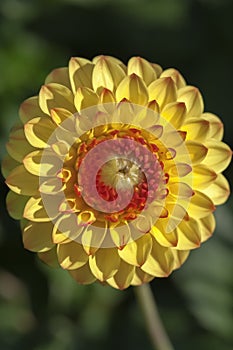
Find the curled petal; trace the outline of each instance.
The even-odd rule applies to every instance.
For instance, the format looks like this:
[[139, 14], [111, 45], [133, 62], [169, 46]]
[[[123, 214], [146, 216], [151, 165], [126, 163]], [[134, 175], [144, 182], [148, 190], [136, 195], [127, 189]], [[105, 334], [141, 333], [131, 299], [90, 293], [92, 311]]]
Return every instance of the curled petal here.
[[118, 289], [122, 290], [126, 288], [131, 284], [134, 274], [135, 270], [135, 266], [128, 264], [122, 260], [121, 259], [119, 268], [117, 272], [114, 276], [107, 280], [107, 283], [113, 287]]
[[177, 129], [179, 129], [183, 124], [185, 120], [186, 114], [186, 107], [184, 103], [182, 102], [174, 102], [166, 105], [163, 109], [161, 113], [162, 117], [163, 117], [167, 120]]
[[153, 276], [142, 271], [141, 268], [137, 267], [136, 266], [135, 272], [133, 276], [133, 278], [131, 282], [131, 285], [138, 286], [145, 283], [148, 283], [154, 279], [154, 276]]
[[149, 100], [156, 100], [160, 107], [160, 109], [164, 108], [165, 105], [172, 102], [175, 102], [176, 98], [176, 87], [174, 82], [172, 78], [168, 77], [163, 77], [165, 78], [160, 78], [151, 83], [148, 88], [149, 96]]
[[[208, 152], [208, 148], [202, 144], [194, 141], [189, 141], [188, 139], [185, 144], [187, 148], [191, 163], [190, 165], [192, 166], [199, 163], [204, 160]], [[186, 157], [187, 159], [187, 154]]]
[[25, 135], [28, 141], [33, 147], [40, 148], [45, 148], [51, 135], [55, 129], [55, 125], [51, 119], [44, 117], [40, 117], [32, 119], [24, 125], [24, 129]]
[[52, 241], [52, 233], [53, 223], [50, 221], [45, 223], [39, 222], [28, 222], [26, 226], [24, 227], [23, 232], [23, 239], [24, 247], [29, 250], [31, 251], [38, 252], [44, 252], [50, 250], [54, 247], [54, 243]]
[[177, 245], [177, 237], [174, 231], [169, 232], [165, 232], [167, 231], [166, 229], [168, 224], [168, 220], [166, 219], [162, 219], [158, 221], [157, 221], [153, 227], [151, 229], [151, 233], [152, 235], [161, 246], [166, 247], [176, 247]]
[[38, 256], [43, 262], [52, 267], [59, 267], [58, 261], [57, 260], [56, 247], [51, 248], [53, 249], [44, 252], [40, 252], [39, 251]]
[[103, 242], [106, 235], [107, 229], [106, 227], [104, 231], [101, 236], [98, 231], [97, 233], [91, 226], [85, 229], [82, 235], [82, 243], [84, 248], [88, 255], [94, 255], [101, 246]]
[[191, 187], [187, 184], [182, 182], [170, 182], [169, 187], [169, 193], [177, 197], [182, 198], [189, 198], [193, 195], [193, 191]]
[[57, 254], [59, 263], [63, 269], [74, 270], [86, 264], [88, 260], [88, 256], [85, 251], [81, 245], [73, 241], [73, 242], [63, 244], [59, 244], [57, 248]]
[[23, 165], [19, 165], [9, 174], [6, 180], [6, 182], [9, 188], [15, 193], [28, 196], [33, 195], [38, 191], [39, 183], [39, 178], [31, 174], [27, 171]]
[[95, 65], [99, 60], [102, 60], [103, 58], [109, 62], [111, 62], [113, 64], [118, 64], [124, 71], [125, 73], [127, 69], [125, 65], [122, 61], [115, 57], [107, 55], [100, 55], [95, 57], [94, 57], [92, 61]]
[[177, 244], [176, 249], [183, 250], [187, 250], [194, 249], [200, 246], [201, 240], [200, 226], [199, 226], [197, 221], [195, 219], [191, 218], [188, 220], [183, 220], [178, 226], [175, 230], [178, 239], [178, 243]]
[[178, 91], [178, 96], [177, 101], [186, 103], [185, 104], [187, 109], [187, 118], [196, 117], [201, 116], [199, 115], [203, 113], [204, 105], [202, 96], [197, 88], [192, 86], [185, 86]]
[[208, 149], [208, 153], [206, 157], [202, 163], [211, 168], [217, 173], [219, 173], [226, 169], [227, 167], [230, 163], [232, 156], [232, 152], [230, 148], [227, 144], [213, 140], [212, 140], [205, 142], [205, 145]]
[[148, 93], [147, 88], [145, 84], [141, 78], [135, 74], [131, 74], [130, 76], [126, 76], [121, 82], [118, 86], [116, 92], [116, 97], [117, 101], [122, 101], [120, 100], [126, 99], [132, 102], [133, 103], [141, 105], [145, 105], [148, 101]]
[[207, 196], [203, 193], [199, 191], [195, 191], [195, 193], [193, 197], [191, 199], [187, 210], [190, 217], [193, 217], [197, 219], [202, 218], [208, 215], [215, 210], [215, 207], [212, 200]]
[[57, 83], [65, 86], [70, 89], [71, 87], [69, 77], [69, 72], [67, 67], [62, 67], [60, 68], [59, 68], [52, 70], [50, 74], [46, 77], [45, 82], [46, 85], [52, 83]]
[[173, 256], [174, 258], [173, 265], [173, 269], [177, 269], [178, 268], [185, 262], [189, 255], [190, 251], [188, 250], [176, 250], [176, 248], [172, 249]]
[[172, 252], [170, 248], [163, 247], [158, 243], [154, 240], [153, 239], [153, 243], [152, 250], [146, 261], [144, 265], [141, 266], [142, 271], [143, 271], [151, 275], [158, 277], [167, 277], [171, 272], [173, 268], [174, 258]]
[[93, 87], [96, 92], [100, 88], [106, 88], [111, 91], [115, 91], [120, 82], [122, 81], [125, 76], [125, 72], [124, 71], [120, 65], [110, 60], [105, 56], [100, 56], [100, 57], [96, 63], [93, 70], [92, 81]]
[[209, 138], [211, 138], [221, 141], [223, 137], [224, 127], [223, 129], [223, 124], [220, 119], [220, 118], [215, 115], [211, 113], [203, 113], [202, 116], [209, 124], [209, 130], [208, 134]]
[[210, 198], [211, 198], [214, 204], [216, 205], [220, 205], [226, 202], [230, 194], [230, 189], [229, 184], [227, 180], [222, 174], [218, 174], [218, 175], [215, 181], [207, 187], [201, 191], [205, 194]]
[[151, 63], [144, 59], [140, 57], [132, 57], [128, 62], [128, 66], [127, 64], [128, 72], [127, 70], [128, 75], [130, 75], [134, 73], [138, 76], [141, 77], [146, 84], [147, 86], [158, 77], [155, 70], [151, 64]]
[[54, 200], [52, 201], [51, 199], [50, 208], [54, 208], [53, 209], [54, 212], [52, 217], [49, 217], [44, 207], [44, 205], [41, 197], [39, 196], [32, 196], [25, 205], [23, 217], [29, 220], [29, 221], [38, 222], [48, 222], [55, 218], [58, 214], [58, 208], [55, 207], [57, 206], [54, 206]]
[[20, 118], [23, 123], [27, 123], [30, 119], [32, 119], [36, 117], [45, 117], [46, 115], [41, 109], [39, 105], [39, 98], [38, 96], [34, 96], [27, 99], [21, 104], [19, 110], [19, 114]]
[[207, 216], [199, 220], [199, 224], [201, 237], [201, 242], [204, 242], [211, 237], [215, 229], [216, 225], [215, 219], [213, 214], [212, 213]]
[[135, 241], [129, 243], [121, 250], [119, 250], [119, 256], [126, 262], [132, 265], [138, 266], [142, 266], [145, 262], [152, 249], [152, 239], [150, 234], [144, 234], [139, 238]]
[[21, 164], [7, 154], [2, 160], [1, 165], [1, 171], [4, 177], [7, 178], [10, 173], [11, 173], [13, 169], [20, 165]]
[[75, 95], [74, 102], [75, 106], [79, 112], [81, 110], [98, 104], [98, 96], [94, 91], [89, 88], [85, 87], [81, 87], [77, 89], [77, 91]]
[[184, 123], [186, 124], [182, 126], [181, 130], [186, 132], [186, 139], [189, 140], [197, 140], [200, 142], [202, 142], [209, 138], [209, 131], [210, 125], [209, 127], [209, 122], [203, 119], [197, 118], [199, 119], [189, 119], [187, 123]]
[[63, 108], [53, 108], [55, 109], [51, 109], [50, 111], [52, 119], [53, 120], [55, 124], [59, 125], [65, 121], [66, 119], [66, 126], [67, 124], [67, 119], [71, 117], [73, 114], [69, 111]]
[[89, 257], [89, 262], [91, 271], [96, 278], [101, 281], [104, 281], [112, 277], [117, 273], [120, 263], [120, 257], [119, 257], [117, 248], [100, 248], [94, 255]]
[[92, 282], [96, 281], [96, 278], [92, 273], [89, 266], [89, 263], [86, 264], [79, 268], [74, 270], [69, 270], [70, 275], [75, 279], [78, 283], [86, 285], [89, 284], [94, 283]]
[[22, 162], [23, 158], [30, 152], [34, 151], [34, 147], [30, 144], [26, 138], [23, 128], [17, 128], [19, 129], [14, 129], [10, 134], [9, 142], [6, 144], [6, 148], [10, 156], [14, 159], [19, 162]]
[[169, 68], [169, 69], [164, 70], [160, 76], [161, 78], [166, 77], [171, 77], [174, 81], [176, 85], [177, 89], [181, 89], [182, 87], [186, 86], [186, 84], [185, 80], [178, 70], [177, 70], [173, 68]]
[[198, 190], [203, 189], [207, 187], [216, 179], [217, 175], [213, 170], [202, 164], [200, 164], [193, 167], [193, 169], [192, 184], [193, 188]]
[[69, 66], [69, 74], [70, 82], [72, 89], [73, 93], [75, 94], [78, 88], [82, 87], [86, 87], [92, 89], [92, 74], [94, 66], [91, 61], [88, 60], [84, 58], [78, 57], [73, 57], [70, 59]]
[[50, 110], [56, 108], [64, 108], [71, 112], [75, 112], [75, 110], [73, 104], [73, 95], [70, 89], [63, 85], [55, 83], [48, 83], [50, 84], [43, 85], [39, 93], [39, 105], [43, 112], [46, 114], [50, 115]]
[[23, 216], [24, 208], [27, 202], [29, 197], [28, 196], [24, 196], [14, 193], [16, 192], [9, 191], [7, 195], [6, 200], [7, 209], [11, 217], [18, 220], [22, 218]]
[[184, 163], [178, 163], [174, 164], [173, 166], [173, 164], [169, 167], [168, 172], [172, 177], [183, 177], [187, 175], [192, 171], [192, 167], [188, 164]]

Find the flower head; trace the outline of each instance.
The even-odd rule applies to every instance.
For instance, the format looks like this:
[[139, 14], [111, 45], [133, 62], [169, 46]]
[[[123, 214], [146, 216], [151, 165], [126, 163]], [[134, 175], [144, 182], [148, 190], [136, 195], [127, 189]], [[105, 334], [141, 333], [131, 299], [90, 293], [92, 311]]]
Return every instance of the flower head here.
[[213, 213], [215, 206], [225, 202], [229, 194], [229, 184], [221, 173], [229, 164], [231, 157], [231, 149], [222, 140], [223, 126], [219, 118], [211, 113], [204, 113], [203, 99], [197, 88], [187, 85], [181, 74], [175, 69], [162, 70], [159, 65], [151, 63], [140, 57], [132, 57], [126, 66], [118, 59], [107, 56], [97, 56], [92, 61], [82, 58], [71, 58], [68, 68], [57, 68], [49, 74], [38, 95], [25, 100], [20, 108], [20, 122], [12, 129], [7, 147], [8, 154], [2, 166], [8, 187], [7, 206], [12, 217], [20, 220], [25, 248], [38, 253], [41, 259], [52, 266], [58, 264], [65, 269], [80, 283], [87, 284], [98, 280], [120, 289], [148, 282], [154, 278], [167, 276], [185, 261], [189, 253], [212, 235], [215, 225]]

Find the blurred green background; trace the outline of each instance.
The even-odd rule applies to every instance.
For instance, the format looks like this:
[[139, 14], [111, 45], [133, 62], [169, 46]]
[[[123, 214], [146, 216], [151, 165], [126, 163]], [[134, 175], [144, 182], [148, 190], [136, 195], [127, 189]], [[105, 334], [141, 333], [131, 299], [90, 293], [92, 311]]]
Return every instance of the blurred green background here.
[[[204, 96], [206, 109], [220, 115], [225, 124], [225, 141], [231, 145], [233, 128], [232, 118], [233, 44], [233, 1], [228, 0], [43, 0], [0, 0], [0, 92], [1, 102], [0, 125], [0, 157], [6, 152], [4, 146], [10, 128], [17, 119], [18, 106], [24, 99], [37, 93], [47, 74], [54, 68], [67, 65], [70, 56], [92, 57], [99, 54], [108, 54], [118, 57], [126, 62], [132, 55], [138, 55], [160, 64], [165, 68], [176, 67], [182, 72], [188, 82], [199, 87]], [[152, 349], [132, 288], [122, 292], [98, 285], [79, 286], [62, 270], [51, 269], [40, 263], [34, 254], [23, 249], [18, 223], [10, 219], [5, 209], [6, 185], [1, 177], [0, 244], [0, 350], [51, 350], [122, 349]], [[232, 260], [233, 234], [232, 199], [227, 204], [218, 208], [216, 215], [218, 224], [214, 237], [200, 248], [192, 253], [186, 264], [167, 279], [155, 279], [151, 284], [156, 295], [163, 320], [177, 350], [233, 350], [233, 285]], [[228, 179], [232, 178], [233, 171], [231, 167], [225, 173]]]

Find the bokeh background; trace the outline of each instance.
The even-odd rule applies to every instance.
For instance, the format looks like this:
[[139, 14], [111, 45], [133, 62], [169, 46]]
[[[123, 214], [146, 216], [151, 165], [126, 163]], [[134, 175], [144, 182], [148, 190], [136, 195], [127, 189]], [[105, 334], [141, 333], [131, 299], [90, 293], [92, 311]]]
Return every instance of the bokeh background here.
[[[0, 0], [0, 95], [1, 99], [0, 128], [0, 153], [1, 159], [6, 151], [4, 147], [9, 130], [17, 118], [19, 104], [26, 98], [36, 94], [46, 75], [54, 68], [67, 65], [70, 56], [92, 57], [99, 54], [108, 54], [118, 57], [126, 62], [132, 55], [138, 55], [160, 64], [165, 68], [176, 67], [182, 72], [188, 82], [199, 87], [204, 96], [206, 109], [220, 115], [225, 125], [225, 141], [231, 145], [233, 128], [232, 118], [233, 46], [233, 0], [33, 0]], [[79, 286], [62, 270], [52, 269], [39, 262], [34, 254], [23, 249], [18, 223], [8, 217], [5, 207], [6, 185], [1, 177], [0, 242], [0, 350], [57, 350], [122, 349], [139, 349], [152, 350], [141, 314], [132, 288], [122, 292], [101, 285]], [[167, 279], [155, 279], [151, 284], [156, 295], [162, 317], [176, 350], [233, 350], [233, 263], [232, 259], [233, 235], [232, 198], [227, 204], [218, 208], [216, 215], [218, 223], [214, 237], [193, 253], [183, 267]], [[225, 172], [230, 181], [233, 174], [232, 167]]]

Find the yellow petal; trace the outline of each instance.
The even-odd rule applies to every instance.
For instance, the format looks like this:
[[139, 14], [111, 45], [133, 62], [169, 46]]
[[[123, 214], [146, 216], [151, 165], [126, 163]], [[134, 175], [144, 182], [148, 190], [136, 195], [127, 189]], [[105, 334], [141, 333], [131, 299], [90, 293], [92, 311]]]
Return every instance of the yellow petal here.
[[[204, 160], [208, 152], [208, 148], [202, 144], [194, 141], [189, 141], [188, 139], [185, 144], [186, 147], [191, 161], [191, 166], [195, 165], [199, 163]], [[185, 155], [186, 160], [187, 159], [187, 155]]]
[[209, 131], [210, 125], [209, 127], [209, 122], [203, 119], [197, 118], [199, 119], [189, 119], [187, 123], [184, 123], [186, 124], [182, 126], [181, 130], [186, 132], [186, 139], [189, 140], [197, 140], [198, 142], [202, 142], [209, 138]]
[[112, 240], [117, 247], [120, 248], [124, 247], [128, 242], [130, 240], [131, 234], [130, 228], [127, 223], [124, 225], [124, 229], [121, 225], [118, 229], [117, 225], [116, 227], [111, 227], [109, 230]]
[[157, 64], [153, 63], [151, 63], [153, 68], [156, 73], [156, 76], [159, 78], [163, 70], [161, 66]]
[[128, 62], [127, 68], [128, 68], [127, 72], [129, 76], [130, 75], [134, 73], [138, 76], [141, 77], [146, 84], [147, 86], [153, 81], [157, 79], [157, 75], [153, 67], [150, 62], [149, 62], [143, 58], [139, 57], [132, 57]]
[[83, 246], [88, 255], [93, 255], [101, 246], [105, 238], [107, 232], [107, 228], [103, 229], [103, 233], [102, 231], [100, 235], [100, 232], [97, 230], [95, 230], [95, 226], [94, 228], [91, 224], [89, 228], [88, 226], [82, 234], [82, 238], [81, 238]]
[[28, 200], [28, 196], [23, 196], [15, 193], [11, 191], [9, 191], [7, 195], [6, 200], [7, 209], [11, 217], [18, 220], [21, 219], [22, 219], [23, 215], [24, 208]]
[[212, 200], [215, 205], [219, 205], [225, 203], [227, 200], [230, 194], [230, 189], [229, 184], [227, 180], [222, 174], [218, 174], [218, 175], [215, 181], [208, 187], [207, 187], [201, 191], [208, 196]]
[[38, 96], [34, 96], [27, 99], [22, 103], [19, 109], [19, 114], [20, 118], [23, 123], [27, 123], [30, 119], [32, 119], [36, 117], [42, 117], [47, 115], [41, 110], [41, 109], [39, 105], [39, 98]]
[[212, 213], [207, 216], [203, 218], [202, 217], [199, 221], [201, 232], [201, 241], [204, 242], [211, 237], [215, 229], [216, 225], [215, 219], [213, 214]]
[[189, 220], [183, 220], [178, 226], [175, 230], [176, 233], [178, 238], [178, 242], [176, 248], [177, 249], [181, 250], [185, 250], [194, 249], [200, 246], [201, 241], [201, 237], [200, 228], [197, 221], [195, 219], [189, 218]]
[[15, 159], [16, 161], [21, 162], [26, 155], [34, 150], [34, 149], [31, 144], [27, 141], [23, 128], [18, 128], [20, 129], [14, 129], [10, 134], [9, 141], [6, 145], [6, 148], [11, 157]]
[[116, 58], [112, 56], [106, 55], [102, 56], [104, 55], [100, 55], [95, 57], [94, 57], [92, 61], [95, 64], [100, 60], [104, 59], [102, 58], [104, 57], [107, 61], [112, 63], [113, 64], [118, 64], [124, 71], [125, 73], [127, 69], [124, 63], [117, 58]]
[[98, 96], [94, 91], [89, 88], [84, 87], [80, 87], [79, 89], [78, 87], [76, 94], [75, 93], [74, 103], [77, 110], [79, 111], [84, 109], [98, 104]]
[[115, 91], [116, 88], [125, 76], [125, 72], [124, 71], [119, 64], [112, 62], [112, 60], [108, 60], [108, 58], [104, 56], [101, 56], [96, 63], [93, 70], [92, 81], [93, 87], [96, 92], [100, 88], [106, 88], [110, 90], [111, 91]]
[[121, 260], [119, 268], [117, 272], [114, 276], [107, 280], [107, 283], [113, 287], [122, 290], [128, 288], [131, 283], [132, 279], [134, 275], [135, 267], [132, 265], [128, 264], [125, 262]]
[[232, 152], [230, 148], [227, 144], [213, 140], [212, 140], [205, 142], [205, 146], [208, 148], [208, 152], [206, 157], [202, 163], [211, 168], [217, 173], [219, 173], [226, 169], [230, 163], [232, 155]]
[[20, 165], [14, 169], [8, 176], [6, 180], [6, 182], [9, 188], [14, 192], [18, 194], [20, 194], [28, 196], [35, 194], [38, 190], [39, 184], [39, 178], [33, 175], [26, 171], [25, 167], [22, 165]]
[[217, 140], [220, 141], [222, 140], [223, 136], [224, 129], [223, 124], [220, 119], [220, 118], [215, 115], [211, 113], [203, 113], [202, 116], [208, 123], [209, 121], [209, 138], [212, 138]]
[[46, 77], [45, 82], [46, 85], [52, 83], [57, 83], [65, 86], [70, 89], [71, 87], [69, 77], [69, 72], [67, 67], [62, 67], [60, 68], [59, 68], [52, 70], [48, 76]]
[[150, 84], [148, 88], [149, 96], [149, 100], [156, 100], [160, 107], [160, 110], [164, 108], [166, 104], [173, 102], [175, 102], [176, 98], [176, 87], [174, 82], [172, 78], [168, 77], [164, 77], [166, 78], [160, 78]]
[[7, 178], [9, 174], [10, 174], [13, 169], [20, 165], [20, 163], [15, 160], [7, 154], [6, 155], [2, 160], [1, 165], [1, 171], [5, 179], [6, 178]]
[[[66, 212], [56, 219], [53, 230], [52, 235], [53, 242], [57, 244], [71, 242], [71, 240], [76, 241], [76, 240], [80, 241], [79, 237], [83, 230], [83, 226], [77, 224], [77, 217], [75, 214], [74, 216], [72, 212]], [[57, 213], [59, 213], [59, 210], [57, 210]]]
[[153, 239], [153, 243], [152, 250], [146, 261], [142, 266], [141, 269], [145, 272], [156, 277], [166, 277], [171, 273], [173, 266], [174, 261], [174, 257], [170, 248], [163, 247], [158, 243], [154, 240]]
[[45, 252], [40, 252], [39, 251], [38, 256], [43, 262], [52, 267], [59, 267], [58, 261], [57, 260], [57, 256], [56, 249], [55, 247]]
[[186, 84], [186, 83], [183, 77], [178, 70], [177, 70], [173, 68], [169, 68], [169, 69], [164, 70], [160, 76], [161, 78], [166, 77], [171, 77], [174, 81], [176, 85], [177, 89], [179, 89], [185, 86]]
[[191, 199], [187, 210], [190, 217], [193, 217], [197, 219], [202, 218], [208, 215], [215, 210], [215, 207], [213, 203], [210, 198], [203, 193], [199, 191], [195, 191], [195, 193]]
[[28, 224], [24, 227], [23, 232], [23, 243], [25, 248], [31, 251], [36, 252], [42, 252], [47, 251], [54, 247], [54, 243], [52, 241], [51, 236], [52, 238], [52, 233], [53, 223], [51, 222], [42, 223], [28, 222]]
[[51, 119], [43, 117], [38, 117], [40, 118], [35, 118], [30, 120], [30, 121], [25, 124], [24, 129], [25, 134], [28, 141], [33, 147], [40, 148], [45, 148], [47, 144], [50, 137], [54, 131], [56, 126]]
[[78, 268], [86, 264], [88, 260], [88, 256], [81, 245], [75, 242], [72, 242], [64, 244], [59, 244], [57, 248], [57, 254], [59, 263], [63, 269], [73, 270]]
[[43, 179], [43, 182], [40, 183], [39, 189], [40, 193], [47, 194], [56, 194], [60, 192], [63, 192], [66, 186], [62, 181], [57, 179], [58, 178], [50, 178], [46, 180]]
[[113, 93], [109, 90], [105, 88], [104, 88], [101, 93], [99, 97], [99, 103], [102, 104], [109, 103], [113, 103], [115, 102], [115, 98]]
[[199, 91], [196, 87], [190, 86], [185, 86], [178, 91], [178, 96], [177, 101], [186, 103], [185, 104], [187, 109], [187, 118], [196, 117], [201, 116], [199, 115], [203, 112], [204, 106], [203, 99]]
[[192, 171], [192, 167], [189, 165], [185, 163], [177, 163], [173, 165], [170, 166], [168, 170], [168, 174], [173, 177], [183, 177], [187, 175]]
[[191, 187], [185, 183], [181, 182], [171, 182], [170, 180], [169, 185], [169, 193], [177, 197], [182, 198], [189, 198], [193, 195], [193, 191]]
[[185, 120], [186, 114], [186, 107], [184, 103], [180, 102], [174, 102], [166, 105], [165, 106], [162, 111], [161, 113], [162, 117], [163, 117], [167, 120], [177, 129], [179, 129], [183, 124]]
[[148, 283], [154, 279], [154, 276], [153, 276], [142, 271], [141, 268], [136, 267], [134, 275], [132, 281], [131, 280], [131, 285], [138, 286], [144, 283]]
[[152, 247], [152, 239], [150, 234], [143, 234], [142, 236], [135, 241], [129, 243], [121, 250], [119, 250], [119, 256], [126, 262], [132, 265], [139, 266], [143, 265], [151, 251]]
[[126, 99], [133, 103], [141, 105], [145, 105], [148, 101], [148, 93], [147, 88], [145, 84], [141, 78], [135, 74], [131, 74], [130, 76], [126, 76], [121, 82], [117, 88], [116, 93], [116, 97], [117, 101], [122, 101], [120, 100]]
[[70, 81], [73, 93], [75, 94], [78, 88], [81, 87], [86, 87], [92, 89], [92, 73], [94, 66], [90, 61], [84, 58], [78, 57], [73, 57], [70, 59], [69, 66], [69, 73]]
[[178, 239], [174, 231], [170, 232], [167, 232], [167, 226], [168, 220], [164, 219], [160, 219], [162, 220], [158, 220], [151, 229], [151, 233], [152, 235], [161, 246], [166, 247], [176, 247]]
[[86, 285], [89, 284], [94, 283], [92, 282], [96, 281], [96, 277], [93, 275], [91, 271], [88, 263], [83, 266], [75, 270], [70, 270], [69, 272], [70, 274], [78, 283]]
[[189, 255], [190, 251], [189, 250], [187, 251], [183, 250], [179, 251], [181, 250], [176, 250], [176, 248], [174, 248], [173, 250], [172, 248], [172, 253], [174, 258], [173, 267], [174, 270], [178, 268], [185, 262]]
[[104, 281], [114, 276], [118, 270], [120, 263], [120, 257], [119, 257], [117, 248], [100, 248], [95, 254], [94, 256], [90, 256], [89, 259], [90, 268], [93, 274], [98, 280], [103, 281]]
[[200, 164], [198, 165], [193, 167], [193, 169], [192, 184], [193, 188], [198, 190], [203, 189], [207, 187], [216, 179], [217, 175], [213, 170], [202, 164]]
[[52, 208], [54, 212], [52, 217], [50, 218], [47, 213], [44, 207], [43, 201], [42, 201], [41, 197], [37, 196], [32, 196], [28, 201], [24, 209], [24, 213], [23, 216], [27, 219], [34, 222], [48, 222], [55, 218], [59, 213], [58, 212], [56, 206], [54, 206], [54, 199], [51, 199], [50, 208]]
[[63, 85], [55, 83], [49, 83], [51, 84], [43, 85], [41, 88], [39, 94], [39, 103], [40, 107], [44, 113], [50, 115], [50, 110], [56, 108], [64, 108], [71, 112], [75, 112], [75, 110], [73, 104], [73, 95], [70, 89]]
[[[50, 110], [52, 119], [55, 123], [55, 124], [59, 125], [60, 124], [64, 121], [71, 117], [73, 114], [69, 111], [63, 108], [55, 108]], [[66, 122], [67, 124], [67, 121]]]

